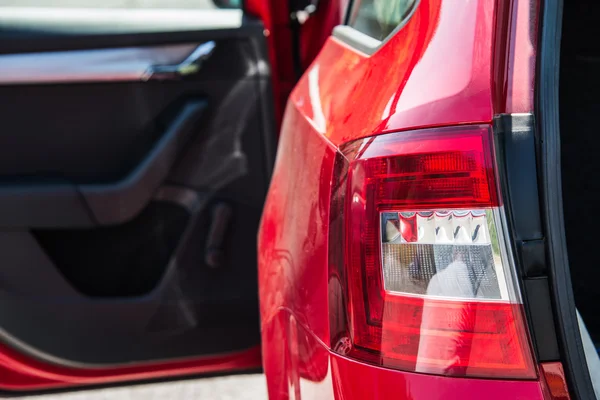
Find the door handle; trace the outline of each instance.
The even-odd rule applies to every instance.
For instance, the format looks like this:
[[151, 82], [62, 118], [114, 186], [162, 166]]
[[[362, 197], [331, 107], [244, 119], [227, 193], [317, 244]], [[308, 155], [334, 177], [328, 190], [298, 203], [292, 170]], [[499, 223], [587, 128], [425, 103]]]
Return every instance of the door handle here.
[[157, 65], [149, 67], [145, 72], [141, 78], [143, 81], [156, 80], [162, 80], [179, 79], [197, 73], [201, 68], [203, 62], [211, 56], [216, 46], [215, 41], [209, 41], [199, 45], [185, 60], [184, 59], [181, 63], [173, 65]]

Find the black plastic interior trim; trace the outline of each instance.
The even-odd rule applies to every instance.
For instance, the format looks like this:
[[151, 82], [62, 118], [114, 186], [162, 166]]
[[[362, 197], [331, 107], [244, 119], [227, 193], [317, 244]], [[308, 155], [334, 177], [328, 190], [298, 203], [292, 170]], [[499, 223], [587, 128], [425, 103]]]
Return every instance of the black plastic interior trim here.
[[557, 330], [562, 360], [572, 400], [596, 399], [588, 370], [579, 329], [569, 267], [563, 213], [559, 116], [559, 92], [560, 56], [563, 10], [563, 0], [545, 0], [543, 4], [539, 38], [536, 101], [536, 111], [539, 135], [538, 142], [540, 146], [540, 167], [542, 198], [542, 213], [548, 246], [548, 268], [554, 307], [557, 314]]
[[1, 184], [0, 189], [0, 226], [9, 228], [35, 226], [40, 228], [59, 226], [82, 227], [94, 226], [95, 221], [88, 211], [87, 205], [78, 192], [76, 185], [68, 183], [57, 182], [45, 184]]
[[21, 227], [38, 228], [61, 227], [77, 228], [90, 227], [97, 225], [112, 225], [125, 222], [137, 215], [151, 199], [155, 191], [166, 178], [176, 160], [178, 152], [195, 127], [202, 116], [207, 104], [205, 100], [195, 100], [184, 104], [179, 114], [173, 121], [171, 125], [143, 160], [125, 177], [117, 182], [104, 184], [87, 184], [77, 185], [63, 182], [4, 184], [0, 185], [0, 207], [3, 211], [0, 215], [0, 227]]
[[138, 214], [147, 205], [154, 193], [166, 178], [176, 160], [179, 151], [197, 124], [207, 104], [203, 99], [186, 103], [169, 128], [142, 162], [127, 176], [118, 182], [107, 184], [95, 184], [79, 185], [79, 189], [99, 225], [112, 225], [126, 222]]

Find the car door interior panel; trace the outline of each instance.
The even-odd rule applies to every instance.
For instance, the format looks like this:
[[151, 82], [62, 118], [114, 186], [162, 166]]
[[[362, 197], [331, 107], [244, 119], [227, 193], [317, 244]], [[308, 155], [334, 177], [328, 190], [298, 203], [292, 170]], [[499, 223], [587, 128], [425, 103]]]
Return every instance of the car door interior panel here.
[[240, 10], [51, 10], [0, 8], [0, 119], [3, 123], [0, 144], [0, 248], [5, 257], [0, 273], [0, 339], [19, 350], [49, 362], [75, 366], [106, 366], [227, 353], [250, 348], [260, 344], [255, 238], [272, 168], [275, 142], [270, 72], [263, 23], [243, 15]]

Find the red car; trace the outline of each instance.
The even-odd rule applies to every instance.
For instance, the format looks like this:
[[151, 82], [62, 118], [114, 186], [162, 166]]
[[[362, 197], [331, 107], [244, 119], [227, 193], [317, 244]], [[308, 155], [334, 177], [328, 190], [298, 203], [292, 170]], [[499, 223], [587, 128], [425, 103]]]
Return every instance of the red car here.
[[3, 395], [27, 392], [264, 369], [270, 399], [593, 399], [600, 388], [598, 273], [594, 256], [600, 196], [596, 140], [600, 59], [599, 30], [600, 5], [590, 0], [397, 0], [225, 0], [81, 1], [75, 9], [65, 0], [0, 1], [0, 119], [4, 127], [0, 140], [0, 386]]
[[[338, 26], [292, 92], [285, 111], [276, 162], [259, 232], [259, 279], [264, 367], [271, 399], [593, 399], [599, 371], [587, 368], [598, 360], [592, 339], [600, 339], [599, 276], [591, 253], [596, 244], [598, 184], [597, 123], [600, 47], [597, 43], [600, 6], [592, 1], [396, 0], [356, 0], [349, 5], [344, 25]], [[575, 303], [587, 325], [578, 330]]]

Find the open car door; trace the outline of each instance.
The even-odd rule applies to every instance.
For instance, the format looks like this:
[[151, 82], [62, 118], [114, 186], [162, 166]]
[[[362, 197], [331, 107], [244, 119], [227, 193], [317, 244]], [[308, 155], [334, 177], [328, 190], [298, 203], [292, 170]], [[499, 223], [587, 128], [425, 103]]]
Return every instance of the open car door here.
[[262, 22], [243, 13], [240, 2], [229, 0], [81, 1], [59, 0], [0, 0], [0, 122], [0, 252], [3, 256], [0, 271], [0, 391], [33, 390], [191, 374], [224, 372], [261, 367], [256, 265], [256, 234], [273, 159], [274, 125], [271, 82], [266, 33]]

